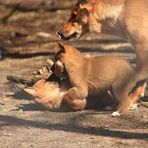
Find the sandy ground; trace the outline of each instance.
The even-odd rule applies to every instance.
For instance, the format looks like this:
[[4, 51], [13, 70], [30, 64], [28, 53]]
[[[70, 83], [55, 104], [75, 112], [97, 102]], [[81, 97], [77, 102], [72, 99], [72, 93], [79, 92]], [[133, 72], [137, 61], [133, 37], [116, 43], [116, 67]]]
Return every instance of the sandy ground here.
[[[69, 9], [65, 10], [60, 10], [46, 11], [42, 10], [34, 11], [16, 11], [9, 19], [6, 23], [0, 23], [0, 49], [2, 54], [2, 58], [0, 62], [0, 147], [5, 148], [83, 148], [88, 148], [99, 147], [112, 148], [110, 147], [119, 148], [129, 147], [136, 148], [146, 148], [148, 144], [148, 111], [146, 106], [143, 106], [140, 102], [138, 109], [129, 112], [125, 115], [114, 118], [111, 116], [111, 112], [104, 111], [98, 108], [96, 109], [92, 109], [76, 112], [54, 111], [55, 112], [48, 111], [36, 104], [34, 102], [23, 90], [24, 87], [28, 86], [35, 81], [34, 72], [47, 63], [45, 62], [48, 57], [52, 58], [54, 54], [58, 49], [57, 43], [59, 40], [55, 33], [60, 25], [69, 17]], [[77, 48], [85, 54], [98, 55], [102, 55], [107, 54], [119, 56], [129, 60], [133, 65], [135, 62], [135, 52], [129, 45], [129, 44], [114, 37], [106, 36], [100, 36], [96, 34], [88, 34], [80, 40], [75, 42], [68, 42], [72, 45]], [[1, 16], [10, 11], [1, 6]], [[49, 33], [47, 37], [40, 36], [40, 32], [44, 32]], [[146, 90], [146, 96], [144, 100], [148, 99], [148, 90]]]

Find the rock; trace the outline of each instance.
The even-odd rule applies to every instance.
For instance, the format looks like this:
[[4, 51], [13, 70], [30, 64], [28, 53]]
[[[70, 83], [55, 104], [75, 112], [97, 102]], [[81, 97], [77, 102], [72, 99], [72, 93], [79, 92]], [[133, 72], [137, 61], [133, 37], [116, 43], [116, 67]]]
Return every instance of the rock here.
[[44, 32], [39, 32], [38, 31], [37, 36], [44, 38], [50, 38], [51, 36], [51, 34]]

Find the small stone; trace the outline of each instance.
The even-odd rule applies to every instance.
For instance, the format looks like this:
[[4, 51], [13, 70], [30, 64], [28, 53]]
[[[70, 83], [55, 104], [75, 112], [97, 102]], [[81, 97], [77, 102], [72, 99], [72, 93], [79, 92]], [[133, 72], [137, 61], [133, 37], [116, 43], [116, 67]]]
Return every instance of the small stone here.
[[44, 32], [39, 32], [38, 31], [37, 36], [45, 38], [50, 38], [51, 36], [51, 34]]

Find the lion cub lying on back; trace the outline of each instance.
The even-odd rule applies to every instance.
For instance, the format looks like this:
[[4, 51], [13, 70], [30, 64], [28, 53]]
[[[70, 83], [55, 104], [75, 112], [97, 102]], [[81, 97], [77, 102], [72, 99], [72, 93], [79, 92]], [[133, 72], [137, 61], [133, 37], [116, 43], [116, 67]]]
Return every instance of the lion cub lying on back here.
[[[64, 70], [65, 69], [68, 75], [69, 82], [71, 83], [71, 87], [68, 88], [64, 91], [60, 91], [58, 86], [53, 89], [54, 94], [51, 100], [51, 93], [46, 86], [50, 86], [52, 82], [44, 81], [38, 89], [35, 88], [36, 92], [30, 93], [39, 99], [34, 99], [38, 102], [47, 106], [48, 102], [54, 106], [59, 106], [63, 100], [65, 102], [73, 109], [76, 110], [81, 110], [85, 108], [87, 101], [86, 99], [88, 95], [95, 95], [99, 94], [103, 92], [109, 92], [112, 97], [116, 99], [119, 103], [119, 107], [117, 111], [111, 114], [115, 116], [124, 113], [129, 110], [140, 97], [144, 90], [144, 83], [143, 77], [140, 72], [136, 72], [134, 68], [127, 62], [117, 57], [111, 56], [107, 56], [87, 57], [82, 54], [76, 49], [70, 46], [63, 44], [59, 44], [60, 50], [55, 56], [55, 60], [63, 65], [63, 71], [61, 69], [61, 73], [57, 73], [55, 72], [57, 76], [61, 76], [61, 74]], [[143, 80], [141, 84], [137, 86], [137, 79]], [[58, 88], [58, 92], [54, 91]]]

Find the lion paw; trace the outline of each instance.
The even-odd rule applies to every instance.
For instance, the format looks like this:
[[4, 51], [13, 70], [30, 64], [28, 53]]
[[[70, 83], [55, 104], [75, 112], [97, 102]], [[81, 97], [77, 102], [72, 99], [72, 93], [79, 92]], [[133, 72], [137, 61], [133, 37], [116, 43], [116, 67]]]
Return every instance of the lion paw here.
[[113, 112], [112, 115], [113, 117], [118, 116], [120, 116], [120, 113], [117, 111]]

